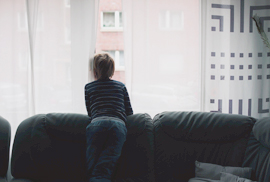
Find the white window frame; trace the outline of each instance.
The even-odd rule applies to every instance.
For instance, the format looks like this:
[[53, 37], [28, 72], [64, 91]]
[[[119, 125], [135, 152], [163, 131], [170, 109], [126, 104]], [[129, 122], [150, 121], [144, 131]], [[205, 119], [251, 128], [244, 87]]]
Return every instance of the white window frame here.
[[[100, 15], [101, 19], [100, 24], [101, 22], [101, 31], [123, 31], [123, 27], [122, 27], [118, 24], [120, 24], [120, 13], [123, 13], [120, 11], [102, 11]], [[114, 13], [115, 15], [115, 27], [103, 27], [103, 13]], [[122, 15], [123, 17], [123, 14]]]
[[184, 15], [183, 11], [178, 11], [181, 15], [181, 27], [177, 28], [171, 27], [170, 25], [171, 19], [171, 15], [173, 11], [167, 10], [165, 11], [166, 15], [165, 14], [166, 18], [165, 23], [166, 23], [165, 27], [162, 26], [161, 21], [161, 15], [162, 17], [161, 13], [163, 12], [160, 12], [159, 21], [159, 29], [164, 31], [168, 31], [169, 29], [169, 31], [173, 30], [180, 31], [178, 30], [183, 30], [184, 26]]

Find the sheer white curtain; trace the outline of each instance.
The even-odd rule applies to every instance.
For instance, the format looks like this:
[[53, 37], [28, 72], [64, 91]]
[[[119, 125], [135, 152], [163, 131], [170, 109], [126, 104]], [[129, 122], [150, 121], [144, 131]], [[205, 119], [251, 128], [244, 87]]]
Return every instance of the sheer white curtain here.
[[141, 112], [145, 113], [149, 113], [152, 117], [156, 114], [165, 111], [200, 111], [201, 85], [201, 67], [200, 44], [200, 0], [194, 0], [187, 1], [181, 0], [124, 0], [122, 2], [124, 21], [124, 42], [125, 46], [126, 76], [126, 84], [131, 98], [131, 102], [135, 113]]
[[12, 133], [15, 133], [17, 125], [23, 120], [35, 114], [53, 112], [86, 113], [84, 97], [84, 86], [88, 81], [88, 70], [89, 58], [93, 56], [95, 48], [96, 31], [98, 8], [98, 0], [12, 0], [8, 1], [4, 0], [0, 0], [0, 22], [1, 26], [0, 33], [0, 109], [0, 115], [8, 120], [12, 126]]
[[213, 111], [227, 113], [248, 115], [259, 118], [269, 116], [269, 112], [270, 104], [269, 100], [270, 94], [270, 50], [266, 48], [261, 39], [254, 22], [251, 17], [257, 14], [260, 18], [266, 34], [270, 38], [270, 0], [264, 0], [248, 1], [240, 0], [204, 0], [202, 6], [202, 12], [203, 42], [202, 47], [204, 66], [204, 91], [203, 95], [204, 101], [204, 111]]

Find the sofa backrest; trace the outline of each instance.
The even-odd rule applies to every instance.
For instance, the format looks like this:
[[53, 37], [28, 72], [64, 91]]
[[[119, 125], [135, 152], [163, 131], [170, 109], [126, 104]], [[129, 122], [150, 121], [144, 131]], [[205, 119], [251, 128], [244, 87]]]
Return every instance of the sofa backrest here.
[[121, 155], [119, 161], [114, 178], [116, 182], [128, 182], [126, 181], [133, 182], [154, 182], [154, 142], [153, 125], [151, 117], [147, 114], [136, 114], [128, 116], [127, 127], [127, 139], [123, 147]]
[[11, 134], [11, 129], [10, 124], [7, 120], [0, 116], [0, 177], [4, 178], [5, 177], [6, 177], [8, 167], [9, 159], [10, 140]]
[[195, 161], [205, 162], [227, 166], [237, 166], [241, 167], [243, 162], [249, 136], [255, 121], [255, 119], [246, 116], [216, 113], [192, 112], [163, 112], [163, 113], [156, 115], [153, 120], [154, 124], [155, 150], [155, 177], [157, 182], [171, 181], [186, 181], [195, 176]]
[[[25, 120], [18, 127], [14, 141], [11, 162], [11, 170], [12, 174], [15, 179], [21, 178], [28, 179], [35, 181], [75, 181], [77, 182], [86, 180], [86, 173], [85, 158], [86, 144], [85, 131], [86, 127], [90, 122], [88, 115], [78, 114], [49, 113], [51, 114], [44, 114], [36, 115]], [[121, 158], [117, 168], [115, 176], [120, 181], [124, 178], [133, 178], [134, 176], [144, 178], [149, 178], [148, 170], [153, 168], [153, 159], [148, 160], [148, 156], [153, 152], [153, 136], [151, 119], [146, 114], [137, 114], [128, 118], [127, 127], [127, 140], [124, 146]]]
[[49, 181], [55, 179], [84, 180], [86, 176], [85, 165], [85, 145], [86, 141], [85, 136], [85, 129], [90, 121], [89, 117], [87, 115], [75, 114], [65, 114], [53, 113], [51, 114], [39, 114], [26, 119], [21, 123], [17, 129], [13, 145], [11, 161], [11, 173], [14, 178], [21, 178], [42, 181]]
[[252, 167], [254, 172], [253, 180], [257, 180], [262, 182], [266, 181], [270, 181], [270, 118], [263, 118], [257, 120], [252, 130], [252, 131], [248, 144], [243, 164], [244, 167]]

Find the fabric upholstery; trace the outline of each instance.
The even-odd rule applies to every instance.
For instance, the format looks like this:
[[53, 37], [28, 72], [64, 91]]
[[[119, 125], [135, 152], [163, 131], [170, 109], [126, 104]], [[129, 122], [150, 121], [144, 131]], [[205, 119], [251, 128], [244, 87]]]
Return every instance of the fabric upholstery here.
[[239, 176], [228, 173], [221, 173], [221, 175], [220, 182], [255, 182], [249, 179], [239, 177]]
[[10, 124], [7, 120], [0, 116], [0, 181], [5, 181], [5, 179], [7, 172], [9, 160], [10, 141], [11, 135], [11, 129]]
[[[49, 113], [51, 114], [42, 114], [33, 116], [23, 121], [18, 127], [14, 141], [11, 163], [11, 171], [14, 178], [13, 181], [24, 179], [42, 182], [66, 181], [75, 182], [85, 181], [86, 177], [85, 155], [86, 147], [86, 139], [85, 135], [86, 127], [90, 122], [90, 118], [86, 115], [80, 114]], [[149, 181], [151, 174], [153, 179], [153, 126], [149, 115], [143, 114], [136, 114], [128, 117], [127, 126], [127, 140], [123, 147], [122, 154], [117, 165], [116, 173], [114, 175], [117, 180], [122, 181], [135, 181], [138, 179], [142, 181]]]
[[164, 112], [154, 117], [155, 155], [155, 173], [156, 181], [160, 182], [169, 181], [187, 181], [191, 178], [195, 177], [195, 160], [225, 166], [230, 166], [241, 167], [243, 161], [248, 139], [255, 121], [255, 119], [250, 117], [239, 115], [233, 115], [217, 113], [191, 112]]
[[0, 182], [7, 182], [6, 178], [1, 178], [0, 176]]
[[215, 180], [219, 180], [222, 172], [233, 174], [238, 176], [250, 179], [251, 177], [252, 172], [252, 168], [248, 167], [239, 167], [223, 166], [214, 164], [198, 162], [199, 161], [195, 161], [195, 177], [206, 178]]
[[265, 181], [270, 181], [270, 118], [261, 118], [263, 119], [258, 119], [254, 126], [249, 140], [247, 149], [245, 155], [243, 166], [250, 167], [252, 167], [254, 172], [253, 177], [252, 175], [252, 180]]
[[187, 181], [190, 182], [220, 182], [220, 180], [214, 180], [205, 178], [201, 178], [195, 177], [196, 178], [192, 178]]

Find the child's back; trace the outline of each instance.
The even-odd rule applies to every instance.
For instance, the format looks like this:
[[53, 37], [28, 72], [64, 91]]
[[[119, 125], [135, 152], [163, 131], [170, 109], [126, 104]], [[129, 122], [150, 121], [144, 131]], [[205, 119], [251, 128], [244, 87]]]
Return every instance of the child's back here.
[[104, 79], [106, 80], [99, 80], [89, 83], [85, 86], [85, 97], [88, 114], [91, 118], [92, 119], [103, 116], [114, 117], [118, 118], [125, 122], [126, 122], [126, 116], [133, 114], [128, 94], [125, 85], [122, 83], [114, 80], [108, 79]]

